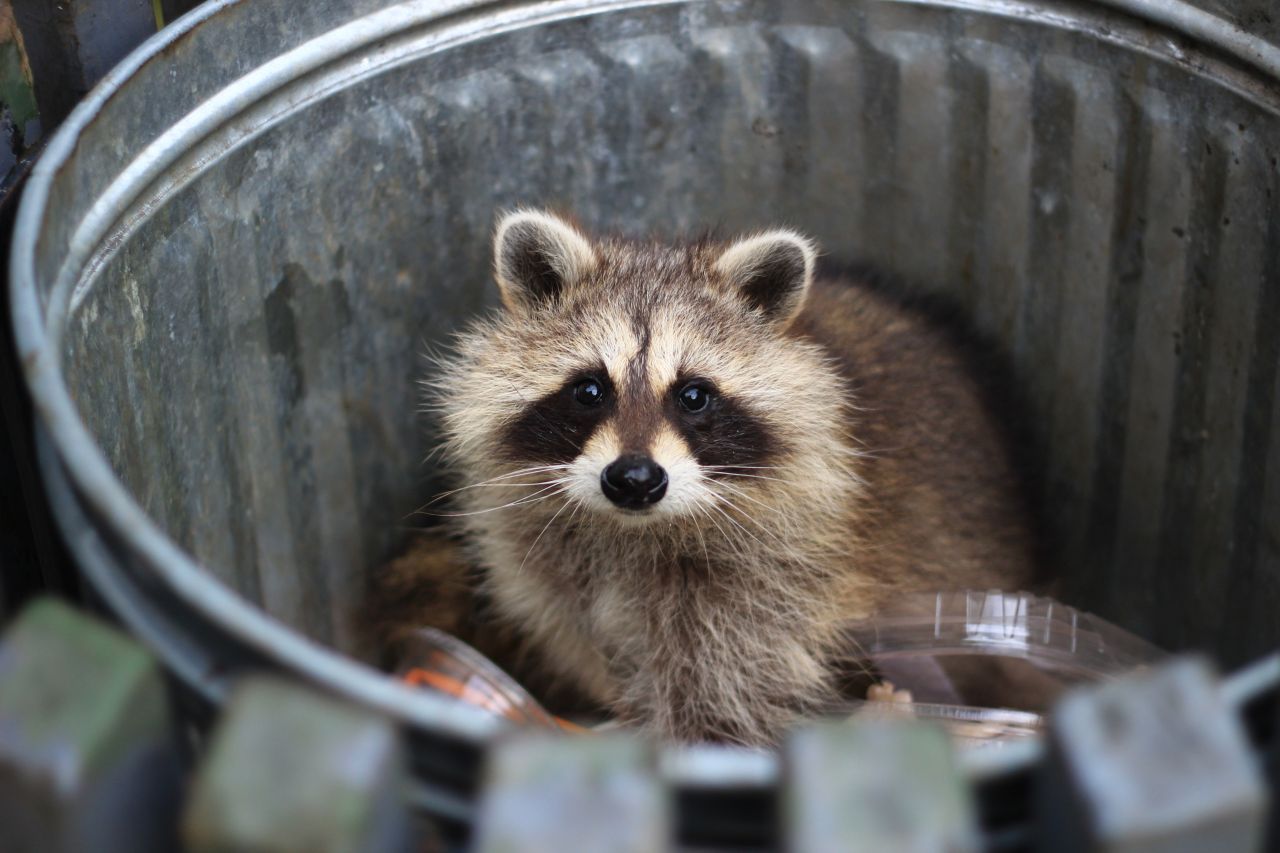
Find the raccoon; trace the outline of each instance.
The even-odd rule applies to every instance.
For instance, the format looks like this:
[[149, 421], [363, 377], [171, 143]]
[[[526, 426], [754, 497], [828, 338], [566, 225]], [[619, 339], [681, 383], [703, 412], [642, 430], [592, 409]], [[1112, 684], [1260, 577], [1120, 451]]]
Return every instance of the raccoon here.
[[460, 486], [449, 500], [468, 566], [440, 569], [440, 554], [402, 559], [393, 573], [396, 596], [425, 590], [401, 615], [406, 626], [430, 620], [442, 577], [454, 572], [453, 589], [475, 581], [503, 631], [534, 651], [543, 665], [632, 725], [675, 740], [771, 745], [790, 722], [833, 701], [843, 621], [870, 615], [891, 596], [905, 591], [966, 587], [1020, 588], [1032, 578], [1036, 540], [1002, 430], [961, 350], [930, 322], [862, 282], [815, 278], [816, 245], [793, 230], [770, 230], [722, 244], [708, 239], [676, 245], [590, 237], [571, 222], [546, 212], [520, 209], [501, 218], [494, 239], [494, 268], [502, 309], [470, 326], [426, 382], [443, 434], [442, 458]]

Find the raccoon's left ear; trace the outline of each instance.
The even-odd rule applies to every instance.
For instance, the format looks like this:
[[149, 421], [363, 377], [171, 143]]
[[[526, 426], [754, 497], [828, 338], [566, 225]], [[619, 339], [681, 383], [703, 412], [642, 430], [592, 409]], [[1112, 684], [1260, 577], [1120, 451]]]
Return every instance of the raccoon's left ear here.
[[529, 310], [554, 303], [564, 289], [580, 281], [596, 268], [598, 261], [596, 253], [590, 242], [573, 226], [561, 219], [546, 212], [534, 210], [517, 210], [502, 217], [497, 227], [494, 242], [494, 271], [504, 305], [510, 310]]
[[728, 247], [715, 263], [715, 268], [729, 287], [736, 290], [749, 306], [763, 313], [766, 318], [785, 328], [801, 310], [812, 279], [817, 252], [811, 240], [789, 230], [774, 230], [742, 239]]

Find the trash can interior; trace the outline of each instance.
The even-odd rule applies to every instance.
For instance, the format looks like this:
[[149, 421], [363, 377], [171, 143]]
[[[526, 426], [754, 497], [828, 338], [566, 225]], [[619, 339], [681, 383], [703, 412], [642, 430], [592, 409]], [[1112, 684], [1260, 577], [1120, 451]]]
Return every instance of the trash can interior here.
[[123, 75], [50, 180], [32, 267], [64, 382], [85, 425], [132, 498], [201, 568], [281, 622], [345, 651], [367, 572], [394, 553], [422, 503], [443, 486], [429, 461], [433, 432], [418, 411], [425, 353], [494, 301], [488, 248], [495, 213], [521, 203], [569, 210], [592, 230], [677, 236], [711, 224], [727, 234], [781, 222], [813, 235], [834, 262], [866, 262], [952, 303], [1011, 360], [1018, 393], [1027, 401], [1041, 496], [1068, 599], [1169, 648], [1205, 647], [1233, 664], [1280, 644], [1280, 423], [1275, 416], [1280, 317], [1280, 217], [1277, 211], [1280, 86], [1258, 68], [1129, 14], [1061, 4], [916, 2], [510, 4], [433, 13], [375, 3], [317, 3], [295, 13], [285, 0], [263, 0], [208, 14], [168, 49]]

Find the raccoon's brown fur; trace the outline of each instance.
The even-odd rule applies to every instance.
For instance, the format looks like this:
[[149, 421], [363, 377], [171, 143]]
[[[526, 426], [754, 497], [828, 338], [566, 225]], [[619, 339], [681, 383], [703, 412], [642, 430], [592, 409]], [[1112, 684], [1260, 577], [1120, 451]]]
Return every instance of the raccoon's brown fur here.
[[[1020, 587], [1028, 580], [1034, 563], [1032, 536], [1000, 428], [959, 351], [925, 321], [857, 282], [813, 280], [815, 250], [805, 237], [780, 229], [725, 245], [707, 241], [675, 246], [588, 238], [571, 224], [543, 212], [517, 211], [501, 220], [495, 241], [495, 269], [504, 308], [469, 328], [429, 382], [445, 437], [443, 457], [458, 482], [449, 507], [479, 587], [499, 625], [518, 636], [549, 669], [628, 721], [665, 737], [771, 744], [789, 722], [831, 700], [840, 622], [872, 613], [888, 597], [910, 589]], [[387, 576], [391, 588], [429, 590], [417, 603], [402, 593], [392, 623], [439, 623], [435, 586], [451, 571], [425, 556], [402, 559]], [[601, 474], [623, 456], [648, 461], [628, 473], [666, 471], [666, 492], [639, 510], [615, 505]], [[630, 501], [658, 493], [651, 480], [623, 480]]]

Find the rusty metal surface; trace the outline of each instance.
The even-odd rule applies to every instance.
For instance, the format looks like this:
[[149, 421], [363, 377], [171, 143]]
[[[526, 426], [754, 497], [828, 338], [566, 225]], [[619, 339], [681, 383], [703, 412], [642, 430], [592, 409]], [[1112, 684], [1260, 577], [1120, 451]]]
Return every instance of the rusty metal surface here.
[[520, 202], [566, 206], [595, 228], [673, 233], [715, 222], [728, 232], [782, 221], [812, 233], [834, 260], [865, 260], [955, 300], [1011, 355], [1033, 412], [1045, 493], [1076, 602], [1172, 648], [1204, 646], [1235, 662], [1280, 644], [1280, 422], [1276, 416], [1280, 328], [1278, 177], [1280, 94], [1276, 48], [1184, 3], [938, 0], [532, 3], [226, 0], [206, 5], [132, 54], [70, 118], [33, 175], [13, 248], [13, 312], [26, 374], [52, 447], [47, 472], [62, 483], [62, 514], [88, 523], [72, 540], [93, 582], [199, 694], [219, 700], [227, 679], [208, 659], [276, 665], [410, 720], [422, 733], [474, 743], [489, 731], [475, 715], [397, 686], [341, 655], [363, 572], [392, 552], [407, 513], [431, 493], [427, 435], [415, 417], [419, 354], [490, 302], [487, 241], [495, 209]]

